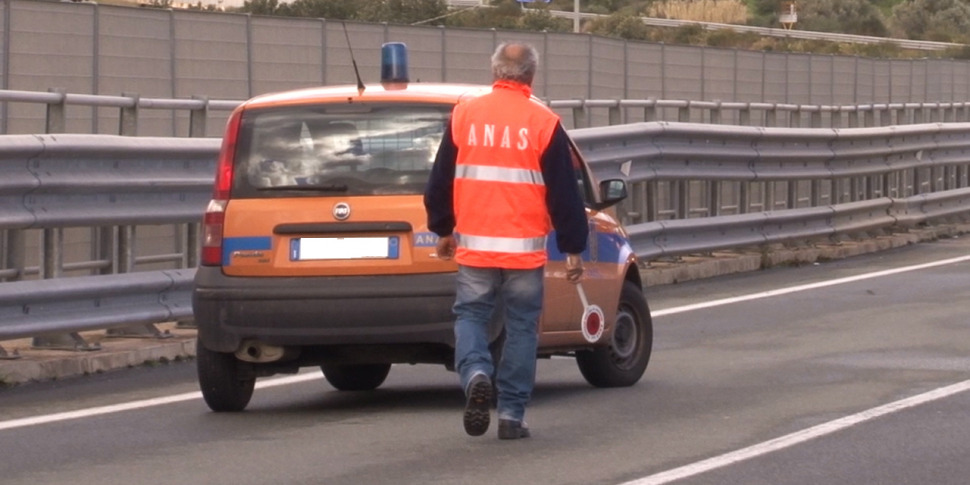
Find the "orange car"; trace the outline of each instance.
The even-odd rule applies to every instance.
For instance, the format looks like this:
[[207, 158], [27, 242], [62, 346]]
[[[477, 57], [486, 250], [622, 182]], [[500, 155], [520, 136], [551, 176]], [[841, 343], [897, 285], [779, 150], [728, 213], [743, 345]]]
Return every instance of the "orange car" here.
[[[450, 111], [460, 98], [486, 92], [491, 87], [452, 84], [406, 83], [406, 67], [384, 66], [382, 84], [315, 88], [258, 96], [237, 107], [228, 120], [218, 164], [213, 197], [204, 215], [202, 258], [195, 279], [193, 309], [198, 328], [197, 366], [200, 385], [206, 404], [214, 411], [240, 411], [249, 404], [256, 377], [295, 372], [303, 366], [320, 366], [328, 382], [339, 390], [372, 390], [383, 383], [393, 363], [437, 363], [453, 368], [455, 263], [435, 258], [436, 235], [428, 230], [422, 195]], [[565, 258], [550, 241], [544, 307], [539, 333], [539, 356], [573, 355], [585, 380], [597, 387], [630, 386], [638, 381], [647, 367], [652, 347], [652, 322], [639, 277], [636, 257], [620, 224], [604, 210], [626, 197], [626, 185], [621, 179], [597, 182], [576, 147], [572, 147], [576, 181], [586, 203], [591, 232], [584, 258], [585, 276], [579, 287], [565, 281]], [[504, 335], [498, 321], [492, 333], [498, 344]]]

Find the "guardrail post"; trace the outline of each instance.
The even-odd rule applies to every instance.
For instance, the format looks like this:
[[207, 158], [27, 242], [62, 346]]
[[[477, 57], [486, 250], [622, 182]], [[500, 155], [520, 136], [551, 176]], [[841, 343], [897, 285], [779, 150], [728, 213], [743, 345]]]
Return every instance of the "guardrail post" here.
[[183, 264], [183, 268], [193, 268], [197, 267], [199, 263], [198, 259], [199, 253], [199, 224], [195, 223], [190, 223], [185, 225], [186, 229], [185, 234], [185, 242]]
[[822, 181], [817, 179], [812, 179], [810, 185], [810, 207], [818, 207], [822, 205], [821, 202], [822, 195], [821, 190]]
[[132, 106], [124, 107], [120, 108], [119, 125], [119, 135], [126, 136], [136, 136], [138, 128], [138, 112], [139, 94], [133, 94], [123, 93], [123, 96], [127, 96], [133, 100]]
[[812, 128], [822, 128], [822, 112], [820, 108], [811, 111], [810, 117], [810, 123]]
[[[133, 271], [135, 264], [135, 254], [136, 226], [119, 226], [117, 229], [118, 273], [129, 273]], [[169, 338], [173, 336], [168, 330], [162, 332], [153, 324], [149, 323], [109, 329], [106, 332], [106, 337], [147, 338]]]
[[787, 189], [787, 209], [792, 209], [797, 208], [798, 202], [798, 185], [797, 181], [786, 181]]
[[657, 113], [656, 98], [648, 98], [648, 104], [644, 108], [644, 121], [648, 122], [657, 121]]
[[57, 134], [66, 132], [66, 91], [62, 88], [51, 88], [47, 91], [51, 92], [61, 94], [61, 101], [58, 103], [53, 103], [47, 104], [45, 124], [45, 133], [50, 134]]
[[924, 116], [924, 112], [921, 104], [920, 106], [913, 109], [912, 122], [914, 124], [919, 124], [923, 123]]
[[646, 210], [646, 222], [658, 221], [659, 217], [659, 181], [653, 180], [646, 183], [647, 192], [645, 196]]
[[775, 189], [776, 187], [775, 182], [764, 182], [763, 185], [764, 196], [763, 201], [764, 205], [763, 210], [766, 211], [770, 211], [774, 210], [775, 202]]
[[721, 124], [721, 100], [715, 100], [715, 107], [710, 110], [709, 120], [711, 124]]
[[[63, 266], [63, 228], [45, 228], [42, 232], [43, 236], [42, 247], [43, 253], [40, 278], [45, 279], [53, 279], [61, 277]], [[53, 350], [90, 351], [101, 350], [100, 344], [91, 344], [86, 341], [77, 333], [37, 336], [32, 339], [32, 347]]]
[[830, 112], [830, 128], [838, 129], [842, 127], [842, 112], [840, 108], [841, 107], [837, 107]]
[[955, 109], [952, 104], [943, 108], [943, 123], [952, 123], [956, 117], [956, 107]]
[[685, 106], [681, 106], [678, 110], [678, 121], [683, 122], [690, 122], [690, 112], [689, 101]]
[[892, 125], [892, 113], [891, 109], [887, 106], [886, 108], [880, 110], [879, 115], [879, 124], [884, 127]]
[[617, 100], [616, 105], [608, 107], [608, 126], [614, 126], [622, 124], [622, 120], [621, 111], [619, 104], [619, 100]]
[[745, 107], [739, 110], [739, 124], [743, 126], [750, 126], [751, 124], [750, 120], [751, 116], [750, 103], [747, 103]]
[[676, 213], [678, 219], [685, 219], [689, 218], [690, 212], [690, 208], [689, 181], [685, 180], [679, 180], [672, 184], [672, 188], [676, 188], [676, 204], [677, 202]]
[[586, 112], [585, 105], [582, 104], [573, 108], [573, 122], [574, 128], [584, 128], [587, 126], [586, 121]]
[[193, 96], [193, 99], [198, 99], [203, 101], [203, 108], [195, 109], [190, 110], [189, 129], [189, 137], [205, 137], [206, 133], [206, 126], [208, 107], [208, 97], [204, 96]]
[[720, 181], [713, 180], [706, 183], [709, 185], [709, 203], [708, 216], [712, 217], [721, 215], [721, 202], [722, 182]]
[[630, 206], [622, 215], [618, 210], [618, 215], [625, 216], [626, 223], [633, 224], [645, 222], [648, 195], [647, 194], [648, 191], [646, 183], [634, 183], [630, 184], [630, 196], [628, 201]]
[[5, 246], [6, 250], [4, 268], [12, 270], [13, 274], [3, 279], [6, 281], [19, 281], [24, 277], [26, 246], [26, 234], [24, 230], [18, 229], [9, 229], [4, 232]]
[[775, 127], [777, 124], [777, 110], [776, 105], [773, 104], [770, 108], [765, 111], [765, 127]]
[[738, 182], [738, 214], [745, 214], [749, 212], [750, 200], [750, 182], [744, 181]]
[[905, 107], [895, 109], [895, 123], [898, 125], [902, 125], [907, 124], [907, 113]]

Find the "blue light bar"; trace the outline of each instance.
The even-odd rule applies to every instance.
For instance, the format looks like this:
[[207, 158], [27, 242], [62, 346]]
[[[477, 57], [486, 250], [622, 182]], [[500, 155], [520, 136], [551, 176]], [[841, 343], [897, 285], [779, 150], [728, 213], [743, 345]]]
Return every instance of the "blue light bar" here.
[[408, 70], [407, 48], [405, 44], [400, 42], [390, 42], [382, 45], [381, 78], [381, 83], [409, 83]]

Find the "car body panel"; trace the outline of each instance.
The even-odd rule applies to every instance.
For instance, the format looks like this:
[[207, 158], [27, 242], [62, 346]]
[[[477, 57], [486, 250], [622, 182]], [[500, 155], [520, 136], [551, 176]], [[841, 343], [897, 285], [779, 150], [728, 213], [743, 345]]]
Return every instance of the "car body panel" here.
[[[425, 106], [450, 107], [463, 98], [489, 92], [489, 86], [414, 83], [406, 85], [370, 85], [361, 93], [356, 86], [324, 87], [258, 96], [236, 108], [241, 122], [237, 163], [231, 195], [224, 208], [222, 266], [203, 266], [197, 273], [193, 304], [201, 344], [217, 352], [235, 352], [242, 342], [253, 339], [284, 346], [437, 345], [453, 349], [452, 312], [456, 263], [435, 257], [436, 235], [428, 230], [422, 194], [433, 155], [436, 117], [420, 118], [425, 130], [414, 134], [393, 123], [380, 125], [376, 112]], [[609, 212], [587, 208], [591, 237], [583, 257], [585, 271], [582, 284], [589, 302], [602, 308], [605, 319], [603, 336], [594, 342], [584, 336], [580, 326], [584, 311], [576, 286], [565, 280], [565, 256], [555, 248], [554, 235], [549, 236], [544, 305], [539, 336], [540, 356], [606, 345], [609, 339], [623, 284], [637, 260], [620, 225]], [[315, 120], [326, 121], [327, 127], [351, 120], [357, 130], [353, 153], [335, 163], [298, 164], [284, 156], [271, 157], [257, 152], [268, 147], [271, 131], [296, 113], [309, 115], [287, 147], [316, 154]], [[578, 183], [588, 206], [601, 199], [591, 172], [574, 145], [573, 156]], [[358, 187], [372, 173], [387, 174], [415, 177], [370, 193]], [[417, 155], [407, 170], [375, 164], [398, 162], [400, 152]], [[315, 187], [336, 187], [344, 183], [355, 188], [333, 193], [320, 192]], [[370, 361], [381, 361], [381, 354], [375, 351]], [[388, 356], [387, 361], [399, 361], [402, 357]], [[500, 329], [495, 325], [492, 334], [497, 337]], [[262, 170], [277, 170], [268, 177]]]

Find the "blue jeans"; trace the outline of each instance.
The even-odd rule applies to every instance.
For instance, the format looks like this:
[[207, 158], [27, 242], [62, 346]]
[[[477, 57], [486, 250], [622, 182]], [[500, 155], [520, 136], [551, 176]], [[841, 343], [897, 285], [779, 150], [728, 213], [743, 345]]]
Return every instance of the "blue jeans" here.
[[[455, 364], [464, 390], [475, 373], [484, 373], [493, 379], [497, 389], [498, 401], [497, 413], [500, 419], [523, 420], [526, 405], [531, 396], [535, 380], [538, 320], [540, 315], [543, 297], [543, 268], [516, 270], [496, 268], [477, 268], [461, 265], [458, 272], [456, 301], [453, 308], [457, 318], [455, 326], [456, 347]], [[504, 306], [503, 320], [506, 336], [501, 358], [496, 370], [488, 347], [489, 325], [498, 297]]]

